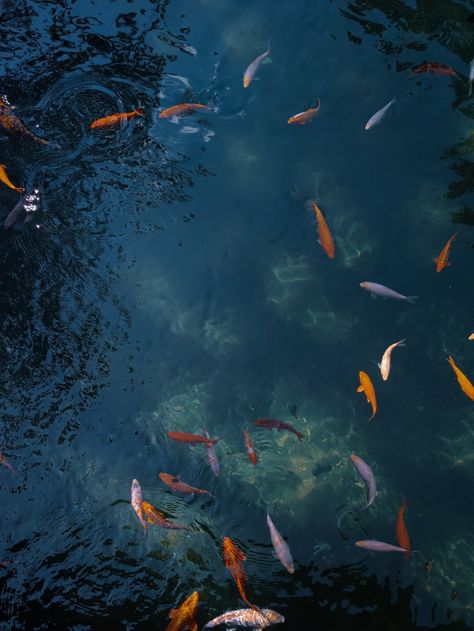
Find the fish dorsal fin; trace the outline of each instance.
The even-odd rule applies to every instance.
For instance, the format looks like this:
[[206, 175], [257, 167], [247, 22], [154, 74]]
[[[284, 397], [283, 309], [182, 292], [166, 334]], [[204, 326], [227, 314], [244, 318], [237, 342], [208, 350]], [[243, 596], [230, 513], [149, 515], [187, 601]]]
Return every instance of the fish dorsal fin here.
[[361, 385], [359, 385], [357, 389], [357, 392], [362, 392], [364, 391], [364, 387]]
[[439, 259], [440, 258], [436, 257], [432, 260], [437, 264], [438, 264], [439, 260]]
[[171, 619], [173, 619], [175, 616], [177, 612], [178, 611], [174, 608], [173, 608], [169, 611], [168, 616], [168, 618]]

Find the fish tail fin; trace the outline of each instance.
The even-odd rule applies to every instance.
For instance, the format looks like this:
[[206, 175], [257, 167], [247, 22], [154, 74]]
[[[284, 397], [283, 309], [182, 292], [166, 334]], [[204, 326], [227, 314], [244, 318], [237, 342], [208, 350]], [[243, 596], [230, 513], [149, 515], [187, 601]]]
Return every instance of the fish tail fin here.
[[361, 391], [362, 393], [364, 389], [362, 385], [359, 385], [357, 389], [355, 390], [360, 393]]
[[415, 302], [418, 298], [418, 296], [408, 296], [407, 295], [406, 300], [412, 304], [416, 303]]
[[405, 343], [407, 338], [404, 338], [398, 342], [398, 346], [406, 346], [406, 344]]
[[14, 187], [14, 190], [19, 193], [22, 193], [26, 190], [22, 187]]
[[140, 116], [144, 116], [144, 114], [145, 112], [143, 107], [139, 106], [140, 107], [136, 108], [135, 113]]
[[437, 264], [439, 263], [439, 259], [440, 258], [436, 257], [432, 260]]

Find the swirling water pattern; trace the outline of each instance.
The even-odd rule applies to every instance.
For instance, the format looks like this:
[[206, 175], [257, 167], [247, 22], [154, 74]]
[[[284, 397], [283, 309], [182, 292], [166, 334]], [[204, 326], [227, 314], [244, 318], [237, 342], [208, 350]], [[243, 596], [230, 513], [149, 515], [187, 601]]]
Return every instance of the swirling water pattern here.
[[[414, 628], [448, 624], [453, 629], [474, 625], [472, 509], [464, 500], [472, 493], [473, 411], [458, 393], [443, 359], [449, 350], [472, 365], [464, 340], [473, 323], [472, 276], [460, 271], [472, 268], [472, 172], [469, 122], [474, 108], [467, 97], [467, 65], [474, 52], [472, 13], [467, 2], [416, 3], [407, 1], [297, 2], [191, 0], [60, 0], [2, 0], [0, 21], [1, 91], [33, 133], [52, 142], [46, 146], [1, 134], [0, 149], [12, 179], [41, 197], [33, 218], [1, 232], [0, 348], [3, 356], [0, 446], [19, 474], [1, 468], [0, 619], [1, 629], [165, 629], [167, 612], [195, 590], [200, 591], [199, 623], [243, 605], [222, 559], [222, 536], [230, 536], [246, 554], [249, 599], [286, 615], [285, 629], [355, 629]], [[358, 370], [372, 368], [389, 342], [407, 336], [407, 349], [397, 357], [374, 425], [366, 425], [366, 410], [355, 392]], [[353, 545], [358, 538], [394, 540], [396, 514], [403, 494], [408, 495], [408, 527], [417, 552], [409, 559], [370, 556]], [[138, 478], [146, 499], [179, 523], [190, 525], [189, 532], [151, 529], [146, 539], [129, 503], [131, 479]], [[308, 197], [319, 199], [336, 237], [336, 262], [331, 268], [318, 250], [314, 225], [303, 207]], [[217, 449], [222, 468], [219, 480], [212, 474], [203, 449], [168, 442], [166, 430], [203, 432], [223, 438]], [[372, 301], [357, 287], [367, 276], [421, 297], [415, 308]], [[267, 508], [290, 545], [297, 569], [292, 577], [273, 559], [265, 517]], [[368, 512], [348, 457], [360, 453], [375, 471], [379, 495]], [[450, 270], [437, 279], [431, 261], [452, 231], [451, 220], [462, 228]], [[190, 485], [208, 489], [216, 497], [175, 495], [160, 482], [158, 472], [178, 473]], [[184, 100], [208, 104], [213, 111], [176, 120], [159, 120], [159, 110]], [[146, 115], [112, 129], [90, 130], [95, 118], [142, 106]], [[409, 76], [411, 66], [434, 59], [457, 67], [456, 78]], [[284, 418], [305, 434], [301, 443], [293, 435], [252, 428], [251, 421], [260, 416]], [[246, 92], [241, 76], [250, 61], [265, 50], [270, 38], [273, 58]], [[309, 127], [289, 128], [285, 121], [320, 97], [322, 111]], [[364, 122], [396, 93], [398, 102], [379, 128], [364, 132]], [[249, 428], [260, 461], [255, 468], [247, 460], [242, 431]], [[4, 186], [0, 191], [4, 218], [18, 201], [18, 195]]]

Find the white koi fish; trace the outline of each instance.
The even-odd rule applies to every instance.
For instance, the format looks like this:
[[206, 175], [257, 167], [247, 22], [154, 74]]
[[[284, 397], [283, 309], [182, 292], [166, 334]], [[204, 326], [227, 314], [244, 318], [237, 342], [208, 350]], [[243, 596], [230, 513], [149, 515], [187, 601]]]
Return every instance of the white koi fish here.
[[144, 518], [143, 514], [142, 503], [142, 495], [141, 488], [138, 481], [135, 478], [132, 482], [131, 491], [131, 504], [137, 515], [139, 520], [142, 525], [144, 529], [145, 535], [147, 531], [147, 525]]
[[472, 95], [472, 87], [474, 79], [474, 58], [473, 58], [470, 64], [469, 77], [469, 97], [473, 96]]
[[365, 126], [365, 131], [380, 123], [391, 105], [396, 102], [396, 98], [393, 98], [390, 102], [374, 114], [368, 121]]
[[390, 371], [391, 363], [391, 354], [394, 348], [398, 346], [405, 346], [404, 341], [405, 343], [406, 337], [404, 339], [394, 343], [389, 346], [384, 353], [381, 362], [377, 364], [381, 372], [382, 378], [385, 382], [388, 379]]
[[270, 56], [270, 44], [268, 43], [267, 51], [262, 54], [252, 61], [246, 70], [244, 74], [243, 81], [243, 85], [246, 89], [254, 78], [257, 71], [261, 63]]
[[272, 521], [268, 513], [267, 514], [267, 522], [270, 532], [272, 544], [274, 548], [277, 557], [290, 574], [294, 574], [294, 565], [291, 553], [289, 547], [279, 533]]
[[417, 296], [405, 296], [383, 285], [372, 282], [366, 281], [360, 283], [360, 287], [366, 289], [371, 295], [374, 299], [378, 295], [379, 295], [385, 298], [393, 298], [407, 301], [413, 304], [417, 298]]

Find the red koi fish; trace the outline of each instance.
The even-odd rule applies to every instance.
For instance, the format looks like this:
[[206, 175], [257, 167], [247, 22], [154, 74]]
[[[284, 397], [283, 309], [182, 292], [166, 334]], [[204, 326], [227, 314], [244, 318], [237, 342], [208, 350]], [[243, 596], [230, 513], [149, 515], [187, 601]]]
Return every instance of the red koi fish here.
[[184, 493], [207, 494], [212, 497], [212, 495], [209, 491], [202, 489], [197, 488], [190, 485], [181, 481], [178, 474], [174, 476], [170, 474], [161, 472], [159, 476], [163, 483], [165, 484], [174, 491]]
[[114, 114], [101, 118], [97, 119], [90, 124], [90, 129], [95, 129], [113, 126], [118, 125], [122, 122], [139, 116], [144, 116], [144, 112], [143, 108], [139, 107], [134, 112], [118, 113]]
[[300, 113], [294, 115], [289, 118], [287, 122], [289, 124], [296, 124], [303, 125], [312, 121], [313, 118], [319, 113], [321, 104], [318, 97], [317, 104], [314, 108], [310, 108]]
[[441, 272], [446, 266], [450, 266], [452, 264], [448, 260], [450, 250], [452, 242], [456, 239], [458, 232], [456, 232], [450, 237], [440, 253], [438, 257], [434, 258], [434, 262], [436, 263], [436, 272]]
[[259, 611], [257, 607], [249, 602], [245, 592], [246, 575], [242, 561], [246, 560], [246, 556], [232, 541], [229, 537], [224, 537], [223, 542], [223, 551], [225, 564], [235, 581], [240, 594], [245, 603], [254, 610]]
[[191, 113], [195, 110], [202, 110], [211, 111], [210, 107], [206, 105], [194, 103], [181, 103], [183, 104], [178, 104], [165, 109], [160, 112], [159, 118], [169, 118], [173, 116], [183, 115], [187, 115]]
[[244, 430], [244, 434], [247, 451], [248, 456], [250, 461], [255, 465], [257, 464], [257, 455], [253, 447], [248, 433], [247, 430]]
[[198, 627], [195, 619], [197, 612], [199, 596], [199, 592], [193, 592], [178, 608], [170, 610], [168, 617], [171, 621], [165, 631], [197, 631]]
[[450, 66], [441, 63], [435, 62], [423, 63], [410, 71], [414, 74], [417, 73], [431, 73], [435, 74], [439, 76], [456, 76], [456, 71]]
[[410, 556], [411, 546], [409, 535], [404, 521], [404, 517], [407, 507], [407, 502], [406, 497], [403, 497], [402, 504], [398, 514], [396, 528], [396, 537], [400, 547], [406, 549], [407, 551], [404, 555], [406, 559]]
[[285, 430], [294, 433], [300, 441], [304, 436], [301, 432], [299, 432], [290, 424], [282, 421], [265, 418], [261, 418], [254, 421], [254, 425], [271, 429], [275, 429], [280, 431]]
[[216, 439], [212, 439], [207, 437], [184, 432], [174, 431], [167, 432], [168, 437], [179, 442], [183, 442], [194, 445], [203, 443], [209, 445], [213, 444], [217, 444], [220, 438]]
[[163, 513], [158, 510], [146, 501], [142, 501], [142, 508], [148, 523], [167, 529], [179, 530], [180, 529], [188, 530], [187, 526], [184, 526], [170, 522]]
[[0, 464], [1, 464], [11, 471], [11, 472], [14, 476], [17, 473], [15, 469], [5, 457], [3, 454], [0, 454]]

